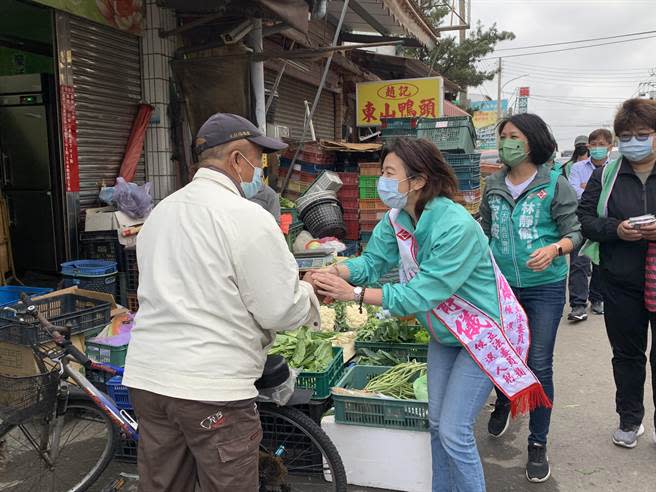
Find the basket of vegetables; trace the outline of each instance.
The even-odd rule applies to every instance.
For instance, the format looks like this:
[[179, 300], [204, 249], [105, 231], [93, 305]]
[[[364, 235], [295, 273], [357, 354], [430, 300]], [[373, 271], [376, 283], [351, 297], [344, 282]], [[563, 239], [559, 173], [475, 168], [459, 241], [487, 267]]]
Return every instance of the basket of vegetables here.
[[387, 318], [380, 320], [376, 320], [357, 332], [355, 344], [356, 353], [360, 356], [359, 365], [376, 365], [391, 366], [410, 361], [426, 362], [430, 337], [426, 329], [420, 325], [395, 318]]
[[406, 430], [428, 431], [428, 415], [426, 363], [408, 362], [394, 367], [378, 366], [352, 366], [332, 391], [335, 410], [335, 421], [344, 424], [391, 428]]
[[342, 347], [333, 347], [332, 339], [336, 334], [332, 332], [321, 332], [311, 331], [305, 326], [296, 331], [279, 333], [273, 346], [269, 353], [282, 355], [291, 367], [303, 370], [297, 378], [296, 387], [315, 390], [312, 399], [324, 399], [330, 397], [330, 388], [337, 383], [344, 373], [343, 352]]

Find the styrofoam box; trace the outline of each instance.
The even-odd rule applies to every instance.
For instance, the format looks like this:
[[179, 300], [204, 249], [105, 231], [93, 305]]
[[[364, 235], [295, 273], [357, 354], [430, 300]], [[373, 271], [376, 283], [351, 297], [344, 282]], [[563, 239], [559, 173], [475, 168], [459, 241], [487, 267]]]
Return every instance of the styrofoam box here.
[[425, 492], [431, 490], [431, 478], [432, 474], [430, 436], [428, 432], [411, 431], [339, 424], [334, 422], [334, 416], [327, 416], [322, 419], [321, 426], [336, 446], [345, 468], [349, 485], [365, 486], [405, 492]]

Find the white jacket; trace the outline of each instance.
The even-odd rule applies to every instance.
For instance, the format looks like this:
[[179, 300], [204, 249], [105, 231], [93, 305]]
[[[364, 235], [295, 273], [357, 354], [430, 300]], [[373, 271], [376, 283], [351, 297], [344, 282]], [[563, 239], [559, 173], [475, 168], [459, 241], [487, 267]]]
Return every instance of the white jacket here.
[[204, 401], [233, 401], [254, 398], [257, 394], [254, 383], [262, 373], [267, 351], [274, 339], [276, 331], [296, 329], [302, 325], [319, 326], [319, 304], [311, 286], [299, 280], [297, 265], [274, 218], [260, 206], [243, 198], [231, 178], [210, 169], [200, 169], [191, 183], [165, 199], [156, 206], [140, 232], [137, 243], [138, 262], [140, 271], [138, 295], [139, 307], [128, 351], [123, 382], [126, 386], [176, 398]]

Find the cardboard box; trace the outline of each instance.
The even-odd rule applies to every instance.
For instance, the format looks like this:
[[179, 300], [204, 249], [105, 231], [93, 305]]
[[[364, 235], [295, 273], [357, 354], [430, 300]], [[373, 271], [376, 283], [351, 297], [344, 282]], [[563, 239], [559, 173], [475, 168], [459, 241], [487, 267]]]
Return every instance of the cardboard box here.
[[89, 232], [96, 231], [106, 231], [115, 229], [114, 224], [114, 208], [110, 206], [86, 209], [85, 226], [85, 231]]

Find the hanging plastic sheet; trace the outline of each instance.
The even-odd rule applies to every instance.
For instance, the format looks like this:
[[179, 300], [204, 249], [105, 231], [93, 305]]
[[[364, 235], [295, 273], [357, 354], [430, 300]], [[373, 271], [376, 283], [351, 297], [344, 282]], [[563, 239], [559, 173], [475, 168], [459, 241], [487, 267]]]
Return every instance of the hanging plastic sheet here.
[[150, 120], [151, 115], [155, 108], [148, 104], [140, 104], [134, 120], [130, 136], [126, 146], [126, 149], [120, 169], [119, 176], [123, 178], [129, 183], [133, 180], [137, 170], [137, 165], [143, 149], [145, 133]]

